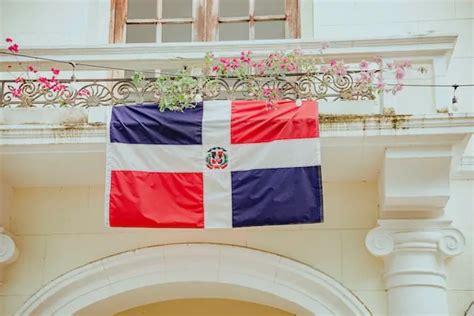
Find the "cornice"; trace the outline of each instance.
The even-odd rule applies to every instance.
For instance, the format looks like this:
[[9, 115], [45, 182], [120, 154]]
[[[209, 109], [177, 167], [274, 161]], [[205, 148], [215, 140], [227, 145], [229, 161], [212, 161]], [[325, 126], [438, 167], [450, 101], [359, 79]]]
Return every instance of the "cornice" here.
[[[377, 55], [387, 58], [401, 58], [405, 57], [430, 58], [434, 56], [449, 56], [453, 50], [457, 39], [457, 35], [447, 34], [445, 35], [422, 35], [384, 38], [356, 39], [329, 39], [330, 47], [321, 54], [321, 48], [324, 41], [311, 39], [287, 40], [264, 40], [252, 41], [250, 45], [248, 41], [210, 42], [143, 44], [112, 44], [96, 46], [31, 47], [23, 47], [21, 52], [41, 57], [52, 58], [67, 61], [98, 63], [109, 66], [118, 65], [126, 60], [128, 66], [144, 63], [150, 63], [154, 65], [166, 64], [167, 66], [185, 63], [189, 65], [203, 64], [203, 57], [206, 52], [213, 51], [218, 57], [225, 56], [233, 56], [240, 53], [239, 49], [251, 46], [253, 54], [257, 57], [265, 55], [273, 51], [299, 49], [306, 55], [314, 55], [342, 59], [348, 62]], [[4, 57], [0, 63], [0, 69], [15, 61], [15, 57]], [[31, 62], [38, 67], [47, 63], [39, 61]], [[82, 70], [79, 66], [77, 70]]]
[[[323, 141], [341, 140], [356, 137], [372, 138], [396, 137], [401, 141], [400, 137], [425, 136], [434, 136], [441, 135], [449, 141], [455, 142], [466, 134], [474, 133], [474, 114], [439, 114], [435, 115], [414, 116], [404, 115], [376, 115], [368, 116], [346, 115], [321, 115], [320, 120], [320, 135]], [[45, 144], [92, 143], [100, 144], [105, 143], [106, 127], [103, 123], [88, 124], [84, 123], [72, 124], [32, 124], [0, 125], [0, 145]], [[449, 135], [455, 136], [453, 140]]]

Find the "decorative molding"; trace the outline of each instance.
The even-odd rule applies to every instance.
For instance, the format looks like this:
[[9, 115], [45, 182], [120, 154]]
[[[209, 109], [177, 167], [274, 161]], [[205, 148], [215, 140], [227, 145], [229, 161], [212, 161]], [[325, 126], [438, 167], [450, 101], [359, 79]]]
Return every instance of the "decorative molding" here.
[[[192, 96], [191, 101], [197, 96], [206, 100], [231, 99], [248, 100], [263, 99], [262, 91], [272, 88], [278, 99], [294, 100], [301, 99], [334, 101], [343, 100], [376, 100], [376, 92], [370, 85], [357, 82], [360, 71], [356, 70], [349, 70], [344, 76], [338, 76], [328, 73], [306, 73], [271, 76], [251, 76], [243, 78], [210, 76], [193, 78], [190, 83], [186, 83], [187, 93]], [[157, 83], [157, 78], [148, 78], [135, 82], [131, 79], [103, 79], [60, 80], [70, 86], [63, 91], [52, 91], [44, 88], [42, 83], [35, 81], [29, 81], [18, 83], [14, 80], [0, 81], [0, 107], [14, 108], [18, 107], [57, 108], [65, 107], [80, 108], [134, 104], [158, 104], [169, 92], [161, 85]], [[12, 91], [20, 89], [22, 97], [15, 97]]]
[[[33, 47], [29, 48], [22, 48], [22, 53], [41, 57], [52, 58], [68, 62], [72, 61], [116, 67], [123, 67], [124, 63], [129, 68], [141, 69], [180, 68], [185, 64], [190, 67], [195, 66], [202, 66], [202, 58], [206, 52], [213, 51], [217, 57], [230, 56], [236, 56], [241, 53], [235, 48], [251, 46], [254, 56], [259, 57], [274, 51], [300, 49], [306, 55], [319, 55], [324, 41], [299, 39], [301, 40], [279, 40], [249, 41], [174, 43], [144, 44], [114, 44], [99, 46], [73, 46], [58, 48]], [[442, 56], [449, 57], [455, 46], [457, 35], [425, 35], [419, 36], [361, 39], [341, 39], [331, 40], [331, 45], [321, 56], [325, 58], [329, 57], [352, 62], [377, 55], [386, 58], [403, 58], [412, 57], [431, 59], [435, 56]], [[0, 62], [0, 68], [7, 69], [7, 65], [12, 65], [11, 71], [20, 70], [15, 56], [5, 56]], [[49, 70], [51, 63], [42, 61], [32, 61], [27, 61], [40, 70]], [[93, 69], [79, 67], [75, 70], [91, 70]], [[22, 57], [17, 58], [22, 61]]]
[[[322, 140], [327, 139], [347, 139], [351, 142], [350, 137], [367, 137], [372, 136], [373, 141], [378, 141], [385, 146], [399, 146], [403, 144], [402, 137], [406, 137], [410, 146], [419, 146], [427, 143], [446, 144], [450, 145], [461, 141], [466, 133], [474, 133], [474, 114], [457, 114], [450, 116], [442, 114], [414, 116], [400, 115], [328, 115], [320, 114], [320, 128]], [[83, 114], [82, 109], [70, 109], [74, 112], [62, 119], [76, 117], [75, 121], [68, 120], [60, 122], [61, 117], [55, 113], [56, 109], [40, 109], [30, 108], [8, 109], [0, 109], [0, 137], [3, 141], [2, 145], [92, 143], [105, 144], [106, 127], [104, 122], [97, 121], [97, 117], [106, 117], [96, 112], [106, 111], [108, 107], [88, 108]], [[429, 141], [425, 139], [417, 141], [416, 136], [430, 137], [434, 139]], [[388, 141], [389, 136], [394, 138], [393, 142]]]
[[[236, 246], [212, 244], [174, 244], [133, 250], [93, 262], [63, 275], [52, 281], [27, 300], [15, 315], [71, 315], [79, 312], [85, 314], [92, 310], [99, 315], [110, 315], [129, 308], [163, 300], [196, 297], [201, 298], [210, 297], [231, 298], [251, 301], [277, 307], [299, 315], [370, 315], [368, 309], [347, 289], [342, 286], [339, 282], [311, 267], [287, 258], [253, 249]], [[124, 295], [128, 295], [126, 300], [120, 299]]]

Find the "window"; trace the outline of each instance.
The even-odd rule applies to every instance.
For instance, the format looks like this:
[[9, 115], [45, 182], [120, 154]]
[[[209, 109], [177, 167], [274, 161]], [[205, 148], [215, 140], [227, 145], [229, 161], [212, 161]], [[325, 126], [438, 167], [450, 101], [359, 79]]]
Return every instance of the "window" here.
[[114, 43], [154, 43], [177, 42], [269, 39], [300, 38], [299, 0], [112, 0], [110, 41]]

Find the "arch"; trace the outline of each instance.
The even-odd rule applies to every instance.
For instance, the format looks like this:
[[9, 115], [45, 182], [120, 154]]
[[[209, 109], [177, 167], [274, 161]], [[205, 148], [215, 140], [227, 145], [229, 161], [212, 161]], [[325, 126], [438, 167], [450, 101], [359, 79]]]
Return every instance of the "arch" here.
[[243, 300], [273, 306], [300, 315], [370, 315], [369, 311], [357, 297], [333, 278], [311, 267], [288, 258], [258, 250], [237, 246], [217, 244], [197, 244], [191, 243], [156, 246], [129, 251], [99, 260], [76, 269], [65, 274], [52, 281], [27, 300], [15, 315], [83, 315], [95, 313], [103, 315], [109, 315], [130, 308], [154, 302], [180, 298], [226, 298]]

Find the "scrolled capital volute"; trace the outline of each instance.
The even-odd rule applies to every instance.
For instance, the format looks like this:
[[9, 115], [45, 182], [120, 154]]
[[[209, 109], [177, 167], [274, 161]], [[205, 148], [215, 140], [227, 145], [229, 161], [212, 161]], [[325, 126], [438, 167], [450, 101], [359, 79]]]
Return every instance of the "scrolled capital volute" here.
[[18, 256], [18, 250], [13, 240], [9, 235], [2, 233], [0, 233], [0, 264], [7, 264], [13, 262]]
[[464, 235], [461, 231], [455, 228], [452, 228], [443, 230], [442, 236], [440, 238], [438, 242], [438, 249], [447, 257], [451, 256], [455, 256], [459, 254], [464, 250], [466, 242]]
[[381, 228], [377, 228], [370, 231], [366, 237], [365, 243], [368, 250], [375, 256], [385, 256], [389, 254], [393, 251], [395, 242], [390, 232]]

